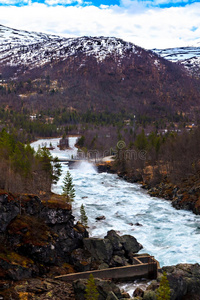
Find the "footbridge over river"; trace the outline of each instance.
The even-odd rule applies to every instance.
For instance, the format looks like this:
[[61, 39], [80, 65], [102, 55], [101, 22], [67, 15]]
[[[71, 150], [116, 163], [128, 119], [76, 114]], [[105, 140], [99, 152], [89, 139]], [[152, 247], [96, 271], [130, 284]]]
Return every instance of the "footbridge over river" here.
[[113, 161], [113, 157], [112, 159], [109, 155], [109, 157], [99, 158], [93, 158], [91, 159], [87, 157], [85, 158], [80, 157], [70, 158], [58, 158], [59, 162], [66, 163], [71, 167], [73, 167], [73, 165], [75, 165], [79, 163], [87, 161], [88, 162], [95, 164], [105, 164], [111, 162], [109, 161]]
[[134, 257], [133, 265], [119, 267], [103, 269], [101, 270], [96, 270], [84, 272], [74, 273], [69, 274], [65, 275], [57, 276], [54, 278], [57, 279], [65, 281], [72, 281], [80, 279], [88, 279], [90, 274], [91, 274], [96, 278], [108, 279], [127, 280], [133, 280], [143, 278], [152, 279], [156, 279], [158, 274], [159, 265], [158, 261], [156, 261], [154, 257], [149, 255], [142, 255]]

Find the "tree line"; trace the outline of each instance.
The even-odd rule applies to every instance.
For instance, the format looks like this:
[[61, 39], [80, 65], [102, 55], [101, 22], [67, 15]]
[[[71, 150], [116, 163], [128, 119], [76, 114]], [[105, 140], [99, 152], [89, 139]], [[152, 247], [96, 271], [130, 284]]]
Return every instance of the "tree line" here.
[[57, 158], [53, 159], [48, 149], [44, 148], [39, 148], [37, 152], [29, 145], [25, 145], [18, 141], [17, 137], [13, 134], [9, 134], [4, 128], [0, 133], [0, 188], [7, 191], [17, 193], [27, 193], [42, 194], [43, 192], [48, 193], [51, 191], [51, 184], [57, 182], [61, 172], [61, 167], [59, 163]]
[[198, 174], [200, 170], [200, 128], [196, 128], [189, 131], [183, 129], [182, 133], [173, 132], [169, 132], [164, 135], [153, 132], [148, 135], [145, 134], [144, 130], [136, 136], [135, 140], [126, 147], [122, 149], [117, 149], [116, 164], [117, 169], [121, 172], [137, 178], [146, 178], [150, 183], [155, 184], [161, 182], [166, 177], [175, 184], [180, 184], [185, 179], [191, 176]]

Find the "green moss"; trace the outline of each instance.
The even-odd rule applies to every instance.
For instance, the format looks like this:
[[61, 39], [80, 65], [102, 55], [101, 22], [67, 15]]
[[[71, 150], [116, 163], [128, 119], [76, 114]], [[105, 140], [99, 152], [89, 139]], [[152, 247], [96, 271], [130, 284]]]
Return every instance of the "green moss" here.
[[58, 208], [71, 211], [71, 205], [68, 203], [66, 203], [65, 197], [61, 195], [51, 194], [51, 196], [47, 199], [43, 199], [42, 202], [43, 205], [49, 207], [47, 208], [56, 209], [60, 209]]
[[[3, 250], [1, 246], [0, 259], [3, 260], [4, 260], [13, 265], [18, 265], [26, 268], [35, 263], [31, 260], [31, 259], [24, 256], [20, 255], [17, 253], [13, 251], [6, 249], [5, 247]], [[0, 273], [4, 272], [3, 268], [1, 271], [0, 269]]]
[[24, 244], [31, 244], [37, 246], [43, 246], [47, 245], [50, 241], [52, 241], [54, 235], [50, 230], [50, 229], [43, 221], [36, 218], [32, 216], [22, 215], [20, 215], [16, 218], [9, 224], [8, 229], [8, 233], [11, 235], [20, 235], [21, 237], [21, 243]]

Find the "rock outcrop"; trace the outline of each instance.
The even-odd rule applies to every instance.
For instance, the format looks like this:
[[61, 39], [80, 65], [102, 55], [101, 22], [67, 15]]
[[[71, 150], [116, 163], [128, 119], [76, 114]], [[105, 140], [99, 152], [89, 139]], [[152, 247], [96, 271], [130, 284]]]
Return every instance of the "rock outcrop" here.
[[[120, 236], [113, 230], [108, 231], [104, 238], [89, 238], [88, 233], [81, 223], [74, 224], [74, 218], [71, 210], [71, 206], [63, 201], [63, 198], [57, 195], [51, 195], [51, 197], [42, 201], [37, 196], [31, 195], [14, 195], [3, 192], [0, 195], [0, 237], [1, 241], [0, 246], [0, 294], [6, 299], [13, 298], [25, 295], [33, 298], [31, 299], [51, 299], [51, 297], [59, 297], [59, 299], [84, 299], [86, 281], [79, 280], [74, 283], [74, 292], [70, 284], [66, 284], [52, 280], [50, 277], [78, 271], [87, 271], [112, 267], [125, 266], [130, 264], [134, 264], [134, 257], [142, 247], [133, 236], [127, 235]], [[180, 265], [162, 268], [167, 274], [171, 291], [171, 300], [188, 299], [200, 300], [200, 267], [198, 264], [192, 265], [180, 264]], [[95, 282], [100, 295], [98, 300], [108, 300], [127, 299], [131, 297], [126, 293], [122, 293], [116, 285], [110, 281], [95, 279]], [[151, 284], [146, 291], [139, 291], [135, 292], [136, 299], [156, 299], [156, 290], [159, 285], [159, 279]], [[26, 280], [19, 285], [17, 281]], [[33, 279], [38, 276], [47, 278]], [[14, 286], [10, 284], [12, 280], [15, 282]]]
[[1, 241], [0, 248], [0, 279], [20, 280], [24, 278], [29, 278], [49, 273], [56, 266], [63, 268], [67, 274], [70, 268], [74, 269], [67, 264], [71, 261], [71, 254], [73, 250], [82, 247], [84, 238], [88, 237], [88, 233], [84, 227], [79, 223], [75, 224], [70, 205], [66, 203], [62, 197], [57, 195], [53, 195], [48, 199], [41, 201], [37, 196], [31, 195], [14, 195], [2, 192], [0, 196], [0, 237]]
[[[84, 226], [78, 222], [75, 224], [70, 205], [65, 202], [62, 196], [52, 194], [50, 197], [43, 200], [34, 195], [15, 195], [1, 191], [0, 196], [0, 296], [5, 297], [2, 299], [18, 299], [19, 295], [23, 295], [30, 296], [34, 299], [41, 299], [37, 296], [37, 292], [43, 300], [54, 298], [54, 291], [60, 291], [59, 299], [63, 299], [67, 292], [61, 289], [62, 284], [58, 282], [58, 286], [56, 288], [56, 281], [51, 281], [51, 277], [79, 271], [86, 271], [111, 267], [122, 266], [134, 263], [132, 258], [142, 247], [134, 237], [128, 235], [120, 236], [113, 230], [109, 231], [103, 239], [95, 238], [89, 238], [88, 233]], [[106, 282], [99, 280], [98, 285], [102, 299], [123, 299], [120, 290], [111, 282]], [[68, 291], [68, 296], [73, 294], [73, 291]], [[27, 283], [32, 284], [32, 290]], [[21, 285], [17, 282], [24, 280]], [[43, 277], [48, 278], [45, 283]], [[70, 299], [74, 299], [73, 295]]]
[[113, 230], [110, 230], [107, 234], [103, 239], [99, 238], [83, 238], [83, 249], [77, 249], [72, 252], [72, 263], [78, 271], [86, 271], [94, 269], [102, 269], [112, 267], [125, 266], [133, 263], [132, 258], [142, 247], [133, 236], [128, 235], [120, 236]]
[[62, 281], [54, 280], [50, 278], [32, 278], [25, 281], [16, 282], [11, 285], [5, 282], [8, 288], [7, 290], [2, 290], [0, 285], [0, 299], [5, 300], [12, 300], [10, 299], [17, 300], [21, 299], [27, 300], [31, 299], [32, 300], [74, 300], [75, 298], [73, 288], [71, 283], [67, 283]]
[[[64, 202], [62, 197], [53, 194], [49, 199], [41, 201], [37, 196], [31, 195], [14, 195], [3, 192], [0, 193], [0, 295], [4, 300], [11, 299], [22, 299], [19, 297], [31, 297], [31, 299], [59, 299], [72, 300], [76, 298], [79, 300], [84, 299], [85, 287], [86, 282], [79, 280], [74, 283], [74, 292], [71, 285], [50, 279], [51, 276], [61, 275], [78, 271], [86, 271], [111, 267], [123, 266], [134, 263], [134, 257], [142, 247], [133, 236], [126, 235], [120, 236], [113, 230], [109, 231], [103, 239], [95, 238], [88, 238], [88, 233], [82, 224], [78, 223], [74, 224], [74, 219], [70, 205]], [[166, 272], [171, 291], [171, 300], [200, 300], [200, 264], [180, 264], [176, 266], [164, 267], [161, 270]], [[129, 295], [120, 291], [113, 282], [95, 279], [100, 296], [99, 300], [108, 300], [127, 299]], [[156, 299], [156, 290], [159, 286], [160, 277], [158, 280], [153, 282], [144, 293], [139, 289], [135, 295], [136, 299], [152, 300]], [[177, 197], [178, 189], [174, 193]]]
[[163, 267], [163, 271], [167, 272], [167, 277], [169, 281], [171, 292], [171, 300], [175, 300], [182, 299], [187, 300], [196, 299], [194, 300], [200, 299], [200, 265], [198, 264], [179, 264], [175, 266]]
[[[170, 300], [200, 300], [200, 264], [179, 264], [175, 266], [169, 266], [163, 267], [161, 271], [166, 273], [170, 288]], [[146, 291], [140, 291], [140, 295], [139, 299], [148, 300], [155, 300], [157, 299], [156, 295], [156, 291], [159, 286], [159, 283], [162, 275], [160, 275], [157, 280], [152, 282], [148, 287]], [[133, 294], [136, 296], [136, 293]]]
[[157, 186], [152, 187], [148, 185], [144, 185], [144, 189], [145, 187], [147, 189], [150, 196], [163, 198], [172, 202], [172, 206], [177, 209], [182, 209], [189, 210], [196, 214], [200, 214], [200, 184], [199, 177], [197, 178], [196, 179], [194, 175], [194, 178], [189, 178], [183, 182], [180, 186], [178, 186], [168, 181], [168, 179], [164, 179], [161, 183], [156, 185]]

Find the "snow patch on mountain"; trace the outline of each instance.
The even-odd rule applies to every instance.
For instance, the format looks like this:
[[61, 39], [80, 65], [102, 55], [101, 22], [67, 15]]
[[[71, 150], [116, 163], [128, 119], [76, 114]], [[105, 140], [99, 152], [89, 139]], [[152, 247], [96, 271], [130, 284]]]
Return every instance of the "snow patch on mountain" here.
[[192, 47], [182, 47], [178, 48], [158, 49], [153, 49], [152, 51], [156, 53], [160, 56], [173, 62], [178, 62], [182, 64], [187, 69], [192, 73], [199, 73], [200, 69], [200, 47], [198, 46], [194, 46]]
[[52, 62], [56, 60], [64, 60], [71, 56], [75, 56], [80, 52], [86, 55], [92, 55], [96, 57], [97, 61], [103, 61], [107, 56], [112, 55], [115, 57], [122, 57], [128, 51], [133, 53], [137, 53], [137, 50], [134, 44], [112, 37], [91, 37], [69, 38], [64, 38], [57, 36], [40, 33], [17, 30], [0, 25], [0, 63], [6, 64], [10, 66], [28, 66], [30, 69], [41, 66], [49, 62]]

